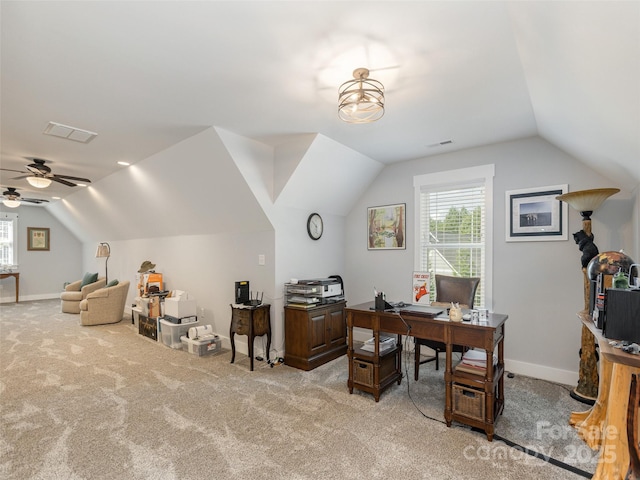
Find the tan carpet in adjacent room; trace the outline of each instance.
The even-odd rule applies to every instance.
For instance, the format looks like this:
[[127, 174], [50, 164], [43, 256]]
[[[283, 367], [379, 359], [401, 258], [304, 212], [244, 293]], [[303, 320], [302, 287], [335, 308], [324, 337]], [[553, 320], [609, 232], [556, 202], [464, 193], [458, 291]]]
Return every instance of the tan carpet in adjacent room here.
[[[489, 443], [483, 433], [455, 423], [450, 429], [443, 423], [444, 397], [443, 370], [435, 371], [433, 362], [422, 367], [420, 382], [413, 382], [413, 364], [408, 365], [409, 378], [385, 391], [377, 404], [369, 394], [347, 391], [347, 357], [338, 359], [307, 373], [281, 364], [273, 368], [260, 361], [251, 373], [247, 357], [239, 352], [233, 365], [228, 351], [212, 357], [200, 357], [159, 344], [137, 334], [129, 320], [106, 326], [81, 327], [78, 315], [60, 313], [59, 301], [49, 300], [0, 306], [0, 478], [7, 479], [79, 480], [84, 479], [278, 479], [579, 479], [593, 473], [597, 457], [567, 424], [570, 412], [588, 409], [568, 396], [570, 387], [518, 376], [505, 379], [505, 413], [496, 422], [497, 439]], [[555, 459], [550, 463], [522, 452], [523, 447]]]

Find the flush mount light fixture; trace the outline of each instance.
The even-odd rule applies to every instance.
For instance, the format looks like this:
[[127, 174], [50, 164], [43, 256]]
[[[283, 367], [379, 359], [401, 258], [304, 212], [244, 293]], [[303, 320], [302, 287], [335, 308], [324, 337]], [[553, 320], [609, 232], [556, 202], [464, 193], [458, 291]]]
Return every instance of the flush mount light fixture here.
[[339, 100], [338, 110], [339, 118], [348, 123], [370, 123], [379, 120], [384, 114], [384, 86], [378, 81], [369, 78], [369, 70], [365, 68], [359, 68], [353, 71], [354, 80], [347, 81], [339, 87]]
[[26, 177], [27, 182], [32, 186], [36, 188], [46, 188], [51, 184], [51, 180], [47, 178], [43, 177], [35, 176], [28, 176], [30, 177]]
[[51, 135], [70, 140], [82, 143], [87, 143], [97, 136], [97, 133], [54, 122], [50, 122], [43, 133], [47, 135]]

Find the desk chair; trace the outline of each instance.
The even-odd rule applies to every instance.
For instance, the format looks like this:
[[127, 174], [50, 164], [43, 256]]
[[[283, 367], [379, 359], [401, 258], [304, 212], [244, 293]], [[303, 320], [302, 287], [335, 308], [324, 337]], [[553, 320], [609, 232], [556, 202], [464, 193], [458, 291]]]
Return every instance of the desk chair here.
[[[481, 278], [471, 277], [455, 277], [435, 274], [435, 278], [436, 300], [432, 305], [447, 307], [452, 303], [459, 303], [461, 308], [473, 308], [475, 295]], [[446, 351], [446, 345], [441, 342], [415, 338], [415, 350], [414, 373], [415, 381], [417, 381], [419, 376], [419, 365], [435, 360], [436, 364], [436, 370], [439, 370], [439, 353]], [[420, 356], [420, 347], [423, 345], [435, 350], [435, 356], [421, 361]], [[454, 345], [452, 351], [462, 353], [466, 350], [463, 346]]]

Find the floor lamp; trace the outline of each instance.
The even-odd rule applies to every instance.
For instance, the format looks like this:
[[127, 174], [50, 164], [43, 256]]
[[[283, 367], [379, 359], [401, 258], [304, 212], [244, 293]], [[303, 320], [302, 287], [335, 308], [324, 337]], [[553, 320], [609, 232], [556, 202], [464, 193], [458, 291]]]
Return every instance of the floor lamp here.
[[96, 258], [106, 258], [105, 263], [105, 279], [108, 284], [108, 271], [107, 266], [108, 260], [110, 256], [110, 248], [109, 244], [105, 242], [100, 242], [97, 248], [96, 254]]
[[[584, 324], [582, 328], [580, 363], [578, 385], [571, 393], [571, 397], [584, 403], [593, 404], [597, 398], [598, 390], [598, 374], [595, 343], [595, 337]], [[580, 212], [582, 219], [582, 227], [584, 232], [589, 238], [592, 234], [591, 227], [591, 214], [610, 196], [621, 191], [616, 188], [603, 188], [571, 192], [556, 197], [556, 199], [566, 202], [574, 209]], [[584, 309], [588, 311], [589, 307], [589, 295], [590, 283], [584, 258], [582, 264], [584, 287]]]

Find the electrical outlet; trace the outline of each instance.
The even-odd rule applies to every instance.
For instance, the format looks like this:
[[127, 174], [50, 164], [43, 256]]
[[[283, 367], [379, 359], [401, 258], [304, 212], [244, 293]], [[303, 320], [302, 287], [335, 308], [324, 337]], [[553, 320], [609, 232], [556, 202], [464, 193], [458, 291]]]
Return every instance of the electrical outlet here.
[[265, 264], [265, 256], [264, 254], [260, 254], [258, 257], [258, 264], [262, 266], [266, 265]]

